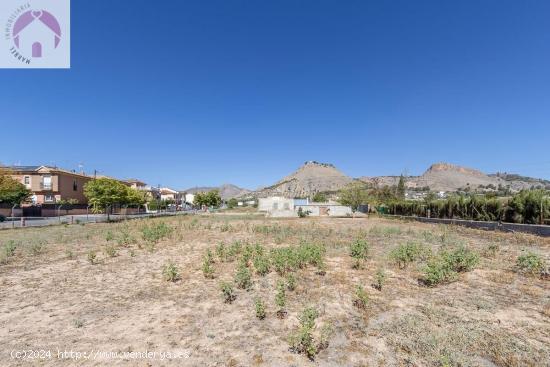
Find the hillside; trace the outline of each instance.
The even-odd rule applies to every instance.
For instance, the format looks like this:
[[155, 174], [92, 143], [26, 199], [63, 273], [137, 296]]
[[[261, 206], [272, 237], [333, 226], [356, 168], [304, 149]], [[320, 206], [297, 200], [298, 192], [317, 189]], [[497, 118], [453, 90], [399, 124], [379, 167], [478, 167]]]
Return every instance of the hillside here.
[[318, 192], [336, 192], [354, 180], [344, 174], [331, 164], [308, 161], [297, 170], [271, 186], [260, 189], [252, 194], [258, 197], [274, 196], [297, 197], [306, 197], [311, 196]]
[[250, 192], [250, 190], [242, 188], [232, 184], [224, 184], [218, 187], [193, 187], [183, 191], [192, 194], [199, 192], [207, 192], [213, 190], [218, 190], [222, 199], [227, 200], [232, 198], [244, 196]]
[[[544, 187], [550, 184], [549, 182], [545, 180], [521, 176], [516, 174], [501, 173], [493, 174], [487, 174], [475, 169], [447, 163], [440, 162], [432, 165], [420, 176], [412, 176], [407, 178], [407, 187], [412, 189], [428, 187], [433, 191], [456, 191], [469, 187], [473, 189], [481, 187], [486, 187], [490, 185], [496, 188], [500, 187], [507, 187], [514, 191], [536, 187]], [[378, 177], [360, 177], [361, 181], [381, 186], [392, 186], [397, 184], [400, 176], [380, 176]]]

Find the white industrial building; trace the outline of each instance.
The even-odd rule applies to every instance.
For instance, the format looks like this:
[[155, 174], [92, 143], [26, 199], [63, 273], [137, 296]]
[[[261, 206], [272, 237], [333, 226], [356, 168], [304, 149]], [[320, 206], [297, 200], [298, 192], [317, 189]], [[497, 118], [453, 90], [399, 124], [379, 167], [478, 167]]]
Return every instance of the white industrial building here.
[[266, 213], [267, 216], [276, 217], [297, 217], [300, 207], [304, 213], [309, 213], [308, 216], [335, 217], [343, 217], [352, 215], [352, 211], [350, 207], [341, 205], [335, 202], [319, 203], [309, 202], [309, 199], [292, 199], [281, 197], [268, 197], [258, 199], [258, 210]]

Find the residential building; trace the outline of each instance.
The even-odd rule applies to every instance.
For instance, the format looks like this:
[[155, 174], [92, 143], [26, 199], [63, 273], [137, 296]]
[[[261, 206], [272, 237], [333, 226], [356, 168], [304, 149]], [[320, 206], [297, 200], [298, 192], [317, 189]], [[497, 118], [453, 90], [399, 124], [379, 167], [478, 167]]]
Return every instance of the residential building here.
[[307, 199], [293, 199], [281, 197], [269, 197], [258, 199], [258, 210], [266, 213], [267, 216], [276, 217], [294, 217], [298, 216], [298, 211], [301, 210], [311, 216], [334, 216], [339, 217], [352, 215], [352, 211], [350, 207], [341, 205], [335, 202], [319, 203], [311, 202]]
[[49, 166], [12, 166], [7, 168], [10, 172], [12, 177], [19, 181], [32, 191], [33, 195], [31, 199], [34, 204], [53, 204], [62, 201], [73, 201], [80, 204], [86, 204], [87, 200], [84, 194], [84, 185], [94, 178], [84, 174]]
[[162, 199], [161, 198], [161, 192], [160, 188], [148, 185], [144, 182], [137, 179], [128, 179], [124, 181], [124, 182], [128, 184], [132, 188], [145, 193], [147, 199], [158, 200]]
[[176, 204], [181, 204], [181, 199], [182, 195], [178, 191], [165, 187], [160, 189], [161, 200], [172, 201]]

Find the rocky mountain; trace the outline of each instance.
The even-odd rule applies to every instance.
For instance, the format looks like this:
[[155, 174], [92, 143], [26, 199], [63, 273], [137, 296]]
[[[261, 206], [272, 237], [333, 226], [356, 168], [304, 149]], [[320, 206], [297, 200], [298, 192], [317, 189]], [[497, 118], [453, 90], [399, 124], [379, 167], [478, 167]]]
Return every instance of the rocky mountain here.
[[207, 192], [213, 190], [218, 190], [222, 199], [227, 200], [232, 198], [241, 197], [246, 195], [252, 191], [242, 188], [232, 184], [224, 184], [218, 187], [194, 187], [182, 191], [192, 194], [199, 192]]
[[[490, 188], [507, 187], [514, 191], [535, 187], [544, 187], [550, 184], [548, 181], [511, 174], [503, 173], [491, 174], [487, 174], [475, 169], [442, 162], [431, 165], [421, 176], [413, 176], [407, 177], [406, 186], [411, 189], [415, 189], [428, 188], [433, 191], [442, 191], [449, 192], [461, 190], [467, 188], [474, 189], [492, 187]], [[400, 176], [382, 176], [380, 177], [361, 177], [360, 180], [368, 183], [375, 184], [379, 186], [390, 186], [397, 185]]]
[[318, 192], [336, 192], [354, 180], [344, 174], [331, 164], [308, 161], [303, 164], [300, 168], [288, 176], [285, 177], [273, 185], [258, 190], [252, 193], [256, 197], [278, 196], [293, 197], [306, 197], [311, 196]]

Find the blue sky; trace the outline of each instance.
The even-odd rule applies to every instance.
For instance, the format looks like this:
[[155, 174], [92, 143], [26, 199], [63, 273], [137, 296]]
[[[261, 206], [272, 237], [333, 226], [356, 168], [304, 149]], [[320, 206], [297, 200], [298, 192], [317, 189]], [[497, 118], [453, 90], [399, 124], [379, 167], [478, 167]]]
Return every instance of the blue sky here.
[[1, 163], [54, 164], [73, 170], [81, 162], [85, 169], [123, 178], [138, 177], [150, 183], [180, 188], [229, 182], [251, 188], [272, 183], [310, 159], [334, 164], [348, 175], [421, 174], [432, 162], [447, 161], [491, 172], [501, 170], [550, 179], [550, 1], [319, 1], [250, 1], [224, 0], [214, 1], [72, 0], [72, 70], [0, 70]]

